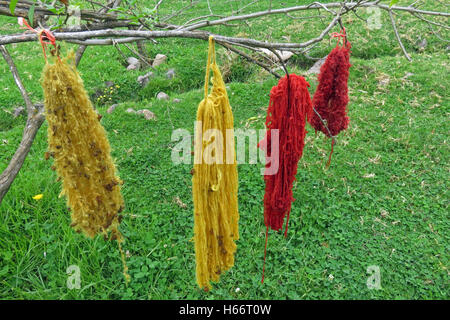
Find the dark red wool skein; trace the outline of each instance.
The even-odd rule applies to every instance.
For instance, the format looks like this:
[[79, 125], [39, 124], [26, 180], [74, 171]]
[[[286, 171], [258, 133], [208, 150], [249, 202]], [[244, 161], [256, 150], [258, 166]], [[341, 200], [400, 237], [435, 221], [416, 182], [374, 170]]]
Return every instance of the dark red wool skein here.
[[[285, 76], [279, 80], [278, 85], [272, 88], [270, 94], [270, 100], [266, 120], [267, 133], [265, 137], [259, 144], [260, 148], [265, 148], [267, 156], [266, 161], [266, 171], [264, 177], [266, 186], [264, 200], [264, 220], [266, 227], [266, 240], [264, 258], [265, 261], [267, 242], [268, 229], [279, 230], [282, 228], [285, 216], [287, 215], [285, 231], [285, 237], [287, 234], [289, 215], [292, 201], [294, 201], [292, 190], [293, 183], [297, 172], [297, 165], [303, 153], [306, 121], [310, 119], [313, 115], [312, 103], [308, 89], [309, 85], [303, 77], [293, 74]], [[270, 174], [268, 170], [273, 164], [268, 162], [274, 155], [271, 149], [272, 129], [278, 129], [278, 135], [279, 141], [278, 146], [278, 155], [274, 154], [278, 159], [278, 170], [274, 173]], [[264, 266], [263, 273], [262, 282], [264, 279]]]
[[[334, 34], [333, 37], [343, 38], [344, 45], [339, 46], [339, 41], [335, 48], [330, 52], [321, 68], [318, 78], [319, 83], [313, 98], [313, 106], [315, 110], [313, 116], [308, 120], [315, 130], [323, 132], [326, 136], [334, 138], [340, 131], [347, 129], [349, 122], [346, 109], [349, 100], [348, 95], [348, 81], [350, 64], [349, 59], [351, 44], [346, 41], [345, 28], [342, 34]], [[334, 139], [333, 138], [327, 168], [331, 161], [331, 156], [333, 152]], [[324, 126], [323, 120], [326, 121], [328, 129]], [[319, 117], [316, 112], [321, 115]]]

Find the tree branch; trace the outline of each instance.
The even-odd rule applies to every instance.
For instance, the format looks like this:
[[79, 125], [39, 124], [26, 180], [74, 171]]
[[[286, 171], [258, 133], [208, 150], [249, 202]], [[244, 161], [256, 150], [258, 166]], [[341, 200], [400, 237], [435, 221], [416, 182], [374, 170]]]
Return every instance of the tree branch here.
[[[225, 18], [209, 21], [203, 21], [185, 28], [185, 30], [194, 30], [208, 26], [212, 26], [226, 23], [238, 20], [247, 20], [269, 15], [280, 14], [287, 14], [291, 12], [315, 9], [323, 9], [334, 14], [336, 13], [330, 9], [335, 8], [340, 8], [343, 4], [342, 2], [328, 3], [324, 4], [317, 2], [311, 4], [278, 9], [272, 9], [243, 15], [231, 16]], [[379, 1], [365, 2], [357, 1], [359, 2], [344, 2], [345, 6], [348, 7], [348, 11], [355, 9], [357, 7], [378, 7], [381, 9], [389, 11], [389, 10], [404, 11], [411, 13], [417, 13], [427, 15], [432, 15], [449, 17], [450, 13], [422, 10], [411, 7], [406, 7], [394, 6], [390, 7], [387, 5], [379, 4]]]
[[394, 18], [391, 10], [389, 10], [389, 15], [392, 25], [395, 35], [400, 46], [405, 56], [408, 60], [408, 61], [412, 61], [411, 57], [410, 57], [405, 48], [402, 42], [399, 34], [397, 30]]
[[28, 116], [24, 130], [22, 139], [18, 148], [10, 161], [10, 163], [0, 176], [0, 204], [8, 191], [12, 183], [16, 177], [22, 166], [26, 157], [29, 152], [35, 137], [44, 120], [43, 109], [43, 105], [38, 105], [34, 106], [31, 101], [22, 83], [16, 67], [10, 55], [4, 46], [0, 46], [0, 51], [6, 62], [7, 62], [12, 73], [15, 81], [26, 103]]
[[77, 68], [79, 64], [86, 49], [87, 49], [87, 45], [80, 45], [77, 49], [75, 56], [75, 65]]
[[[27, 18], [29, 10], [33, 3], [23, 2], [19, 2], [16, 7], [13, 15], [9, 9], [9, 5], [10, 1], [0, 1], [0, 15], [19, 17]], [[102, 13], [90, 10], [81, 10], [80, 12], [82, 20], [87, 20], [91, 19], [105, 21], [117, 20], [117, 15], [110, 13]], [[35, 15], [42, 15], [53, 16], [57, 14], [49, 10], [44, 7], [36, 6], [34, 10]]]
[[264, 64], [260, 62], [248, 55], [244, 52], [231, 46], [230, 44], [219, 41], [216, 40], [217, 43], [241, 56], [249, 61], [254, 63], [261, 67], [273, 75], [277, 78], [281, 78], [281, 76], [275, 72], [270, 69], [269, 67]]
[[27, 111], [30, 114], [34, 112], [34, 107], [32, 102], [22, 82], [18, 73], [18, 71], [10, 55], [5, 46], [1, 45], [0, 46], [0, 51], [5, 60], [8, 64], [11, 72], [13, 76], [15, 82], [24, 100], [26, 105]]

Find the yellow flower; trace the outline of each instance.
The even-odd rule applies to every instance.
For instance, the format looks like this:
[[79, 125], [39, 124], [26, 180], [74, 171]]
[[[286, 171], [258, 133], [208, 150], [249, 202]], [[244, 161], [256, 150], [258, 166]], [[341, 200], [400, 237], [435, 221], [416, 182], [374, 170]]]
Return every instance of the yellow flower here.
[[39, 194], [32, 197], [34, 200], [41, 200], [43, 198], [43, 194]]

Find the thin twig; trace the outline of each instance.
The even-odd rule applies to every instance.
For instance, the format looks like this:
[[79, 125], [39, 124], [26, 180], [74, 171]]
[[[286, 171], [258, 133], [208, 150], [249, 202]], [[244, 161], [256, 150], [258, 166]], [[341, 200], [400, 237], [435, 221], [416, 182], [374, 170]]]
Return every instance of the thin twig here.
[[281, 76], [277, 74], [277, 73], [273, 71], [268, 67], [267, 66], [248, 55], [244, 52], [240, 50], [235, 48], [229, 44], [227, 43], [216, 40], [215, 40], [217, 43], [230, 50], [238, 54], [243, 57], [249, 61], [254, 63], [261, 67], [273, 75], [277, 78], [281, 78]]
[[12, 58], [7, 50], [4, 46], [0, 46], [0, 51], [8, 65], [13, 75], [15, 81], [21, 92], [27, 106], [27, 111], [28, 115], [22, 138], [20, 144], [5, 170], [0, 175], [0, 204], [20, 170], [30, 150], [35, 137], [44, 120], [43, 109], [43, 105], [38, 105], [34, 106], [31, 101], [21, 81], [16, 67]]
[[402, 42], [399, 34], [397, 30], [394, 18], [391, 10], [389, 10], [389, 14], [393, 29], [398, 42], [405, 56], [408, 60], [408, 61], [412, 61], [411, 57], [410, 57], [405, 48]]
[[313, 111], [314, 111], [321, 121], [323, 125], [326, 129], [329, 135], [329, 137], [331, 137], [334, 144], [337, 144], [336, 137], [337, 136], [333, 136], [330, 130], [327, 125], [327, 123], [321, 116], [315, 108], [313, 106]]
[[125, 43], [123, 45], [130, 51], [139, 57], [139, 59], [149, 66], [150, 67], [152, 67], [151, 63], [150, 63], [147, 58], [142, 55], [132, 48], [130, 47]]
[[35, 110], [34, 111], [34, 106], [21, 80], [17, 69], [14, 63], [14, 62], [5, 46], [1, 45], [0, 46], [0, 53], [1, 51], [3, 57], [8, 64], [11, 72], [13, 76], [15, 82], [25, 102], [28, 114], [33, 114]]
[[269, 49], [278, 59], [282, 67], [286, 74], [287, 75], [289, 75], [289, 73], [286, 65], [281, 57], [277, 51], [278, 50], [270, 49]]

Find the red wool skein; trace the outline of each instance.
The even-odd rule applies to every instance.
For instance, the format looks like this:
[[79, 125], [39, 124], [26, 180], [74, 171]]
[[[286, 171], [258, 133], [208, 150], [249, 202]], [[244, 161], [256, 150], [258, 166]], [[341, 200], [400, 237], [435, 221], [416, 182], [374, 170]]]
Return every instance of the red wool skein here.
[[[318, 78], [319, 83], [313, 98], [313, 104], [315, 111], [313, 115], [309, 120], [310, 123], [315, 130], [323, 132], [327, 137], [332, 137], [332, 144], [327, 167], [328, 167], [331, 161], [331, 156], [333, 152], [334, 138], [340, 131], [347, 129], [349, 122], [346, 108], [349, 100], [348, 95], [348, 81], [350, 64], [349, 59], [351, 44], [346, 41], [345, 28], [342, 34], [334, 34], [333, 37], [343, 38], [344, 45], [339, 46], [339, 39], [335, 48], [330, 52], [321, 68]], [[328, 129], [324, 126], [324, 120]]]
[[[266, 149], [266, 166], [264, 178], [266, 186], [264, 200], [264, 220], [266, 227], [266, 240], [264, 258], [265, 262], [268, 231], [269, 227], [276, 231], [281, 230], [286, 214], [287, 218], [285, 232], [286, 237], [292, 200], [294, 201], [292, 190], [293, 183], [297, 172], [297, 164], [303, 153], [306, 121], [310, 119], [313, 115], [312, 103], [308, 89], [309, 85], [303, 77], [293, 74], [285, 76], [279, 80], [278, 85], [271, 88], [270, 99], [266, 120], [267, 133], [264, 139], [258, 144], [260, 148]], [[278, 129], [278, 150], [271, 150], [273, 129]], [[275, 157], [278, 162], [278, 171], [269, 173], [269, 168], [274, 164], [268, 162]], [[264, 266], [262, 280], [264, 280]], [[271, 154], [274, 152], [279, 154]]]

